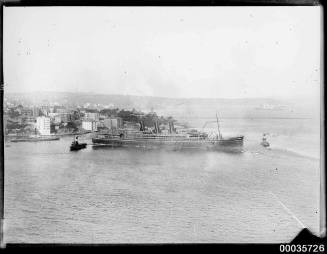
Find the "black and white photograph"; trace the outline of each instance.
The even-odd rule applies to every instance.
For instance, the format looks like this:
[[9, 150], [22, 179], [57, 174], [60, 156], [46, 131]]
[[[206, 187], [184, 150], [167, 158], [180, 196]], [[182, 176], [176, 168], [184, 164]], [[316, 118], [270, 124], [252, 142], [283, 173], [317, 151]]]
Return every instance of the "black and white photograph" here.
[[17, 243], [30, 244], [130, 244], [239, 243], [243, 244], [264, 243], [273, 244], [290, 243], [304, 228], [317, 237], [325, 236], [325, 208], [322, 190], [324, 173], [323, 110], [323, 61], [322, 6], [179, 6], [119, 6], [23, 7], [3, 6], [3, 73], [4, 201], [3, 244]]

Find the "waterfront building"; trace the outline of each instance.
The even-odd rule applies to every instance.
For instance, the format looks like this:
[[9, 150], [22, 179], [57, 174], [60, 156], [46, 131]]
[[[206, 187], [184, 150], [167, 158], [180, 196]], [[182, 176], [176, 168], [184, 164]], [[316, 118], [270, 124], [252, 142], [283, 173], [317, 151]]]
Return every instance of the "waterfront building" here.
[[40, 110], [44, 116], [48, 116], [49, 112], [49, 110], [47, 106], [42, 106]]
[[103, 123], [106, 128], [111, 129], [112, 129], [111, 120], [110, 118], [107, 118], [103, 120]]
[[84, 118], [88, 120], [99, 121], [99, 113], [93, 112], [87, 112], [86, 111], [85, 116]]
[[106, 118], [100, 121], [101, 122], [103, 123], [103, 126], [109, 129], [112, 127], [112, 123], [111, 118], [106, 117]]
[[123, 126], [123, 119], [119, 117], [116, 118], [117, 128], [122, 128]]
[[107, 118], [107, 115], [105, 114], [100, 114], [99, 117], [100, 120], [103, 120]]
[[52, 122], [57, 123], [62, 123], [60, 122], [66, 123], [74, 120], [74, 118], [73, 114], [69, 113], [49, 113], [48, 115], [51, 119]]
[[40, 109], [37, 107], [33, 107], [33, 117], [37, 117], [40, 116]]
[[84, 120], [82, 123], [82, 128], [86, 130], [93, 131], [97, 131], [98, 123], [98, 122], [90, 120]]
[[52, 123], [59, 123], [61, 122], [61, 118], [59, 114], [57, 113], [48, 113], [48, 117], [49, 116]]
[[50, 117], [47, 117], [43, 116], [41, 117], [37, 117], [37, 122], [36, 124], [37, 128], [41, 135], [50, 135]]
[[64, 107], [60, 106], [56, 106], [55, 108], [55, 112], [58, 113], [67, 113], [67, 109]]
[[114, 118], [108, 118], [104, 119], [103, 123], [105, 124], [103, 125], [109, 129], [118, 129], [122, 127], [123, 126], [123, 122], [122, 118], [118, 117]]
[[60, 115], [57, 113], [48, 113], [48, 115], [51, 119], [54, 118], [54, 117]]
[[169, 131], [165, 129], [164, 129], [160, 132], [164, 135], [168, 135], [169, 133]]
[[98, 130], [100, 128], [106, 128], [105, 124], [104, 126], [104, 121], [99, 120], [101, 121], [97, 122], [97, 126]]
[[125, 121], [123, 125], [124, 130], [125, 129], [129, 129], [138, 130], [140, 129], [140, 125], [139, 123], [129, 122]]
[[61, 123], [62, 121], [62, 119], [60, 115], [56, 115], [56, 117], [55, 115], [53, 119], [55, 120], [52, 122], [57, 123]]
[[62, 121], [66, 123], [69, 122], [74, 121], [75, 119], [74, 114], [72, 113], [62, 113], [61, 116]]

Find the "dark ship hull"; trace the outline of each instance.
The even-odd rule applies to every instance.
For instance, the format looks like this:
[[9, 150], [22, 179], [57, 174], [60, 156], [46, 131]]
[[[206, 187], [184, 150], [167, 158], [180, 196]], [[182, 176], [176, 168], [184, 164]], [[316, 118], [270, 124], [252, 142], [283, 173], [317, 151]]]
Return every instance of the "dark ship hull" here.
[[94, 146], [124, 147], [128, 147], [150, 149], [160, 148], [176, 150], [191, 149], [218, 150], [242, 150], [244, 138], [243, 136], [232, 137], [228, 138], [215, 139], [201, 138], [196, 138], [179, 136], [163, 136], [157, 135], [149, 137], [145, 136], [141, 137], [124, 138], [108, 136], [109, 137], [97, 137], [92, 139]]
[[85, 143], [82, 143], [78, 144], [72, 144], [70, 147], [70, 151], [76, 151], [86, 148], [87, 144]]

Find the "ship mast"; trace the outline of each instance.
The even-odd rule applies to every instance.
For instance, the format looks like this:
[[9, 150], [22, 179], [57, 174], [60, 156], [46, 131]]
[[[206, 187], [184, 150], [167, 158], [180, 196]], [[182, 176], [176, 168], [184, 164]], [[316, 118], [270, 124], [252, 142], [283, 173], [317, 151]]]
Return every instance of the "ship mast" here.
[[217, 111], [216, 113], [216, 117], [217, 125], [218, 133], [219, 137], [218, 135], [219, 139], [222, 139], [222, 136], [220, 130], [219, 122], [217, 114]]

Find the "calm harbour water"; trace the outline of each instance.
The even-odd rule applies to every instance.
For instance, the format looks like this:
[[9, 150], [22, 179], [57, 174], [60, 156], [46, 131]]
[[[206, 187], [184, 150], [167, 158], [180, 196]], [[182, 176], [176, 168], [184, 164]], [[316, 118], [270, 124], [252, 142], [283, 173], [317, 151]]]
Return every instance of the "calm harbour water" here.
[[[317, 234], [319, 230], [319, 184], [320, 180], [319, 153], [319, 124], [312, 125], [312, 120], [291, 119], [251, 120], [230, 119], [222, 121], [222, 132], [241, 133], [246, 136], [244, 152], [239, 154], [233, 154], [221, 152], [171, 151], [148, 151], [125, 149], [95, 149], [90, 146], [78, 152], [69, 152], [69, 146], [73, 137], [65, 137], [58, 141], [31, 143], [5, 143], [5, 242], [77, 243], [175, 242], [286, 242], [294, 238], [304, 225]], [[263, 132], [270, 132], [269, 140], [272, 145], [272, 149], [264, 149], [259, 145]], [[86, 141], [90, 143], [89, 137], [82, 137]]]

